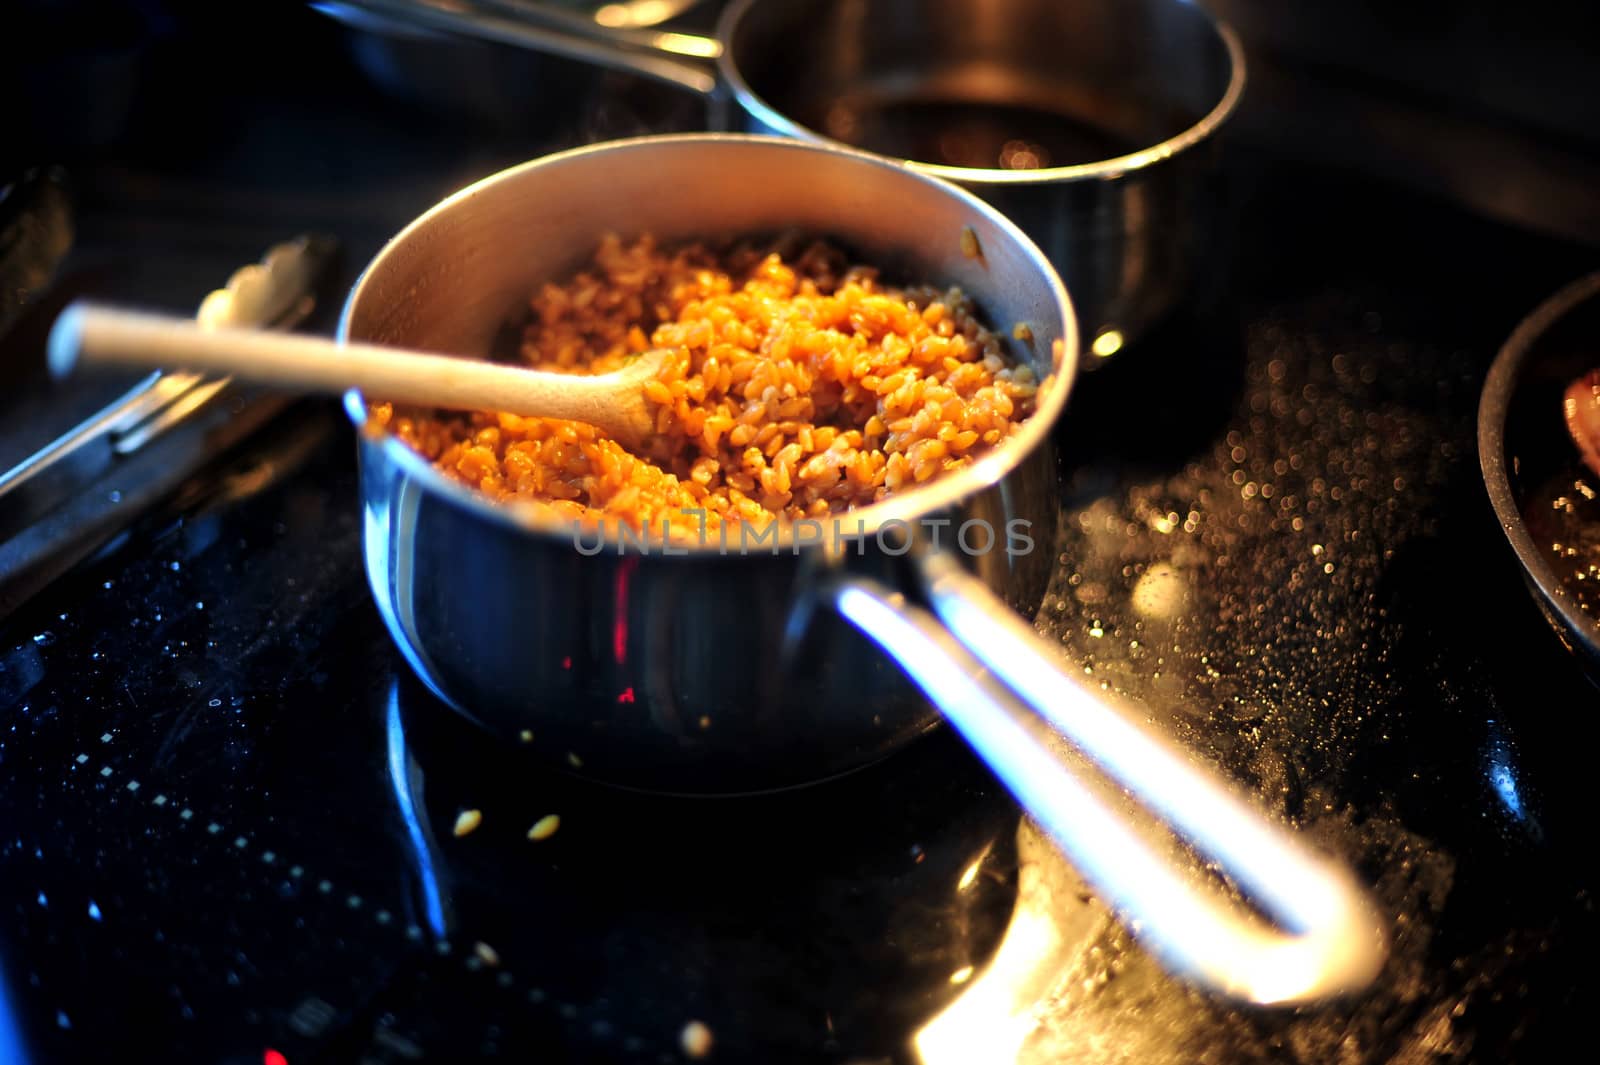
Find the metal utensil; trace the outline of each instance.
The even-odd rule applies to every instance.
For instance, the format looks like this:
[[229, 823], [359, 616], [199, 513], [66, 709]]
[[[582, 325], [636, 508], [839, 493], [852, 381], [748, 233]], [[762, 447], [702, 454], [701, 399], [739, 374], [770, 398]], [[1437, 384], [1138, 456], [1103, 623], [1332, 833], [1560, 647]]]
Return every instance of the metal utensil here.
[[705, 97], [713, 103], [712, 126], [858, 146], [965, 186], [1001, 208], [1043, 248], [1073, 290], [1093, 363], [1116, 354], [1178, 305], [1202, 271], [1214, 243], [1221, 198], [1213, 184], [1216, 138], [1242, 98], [1246, 78], [1243, 49], [1232, 29], [1186, 0], [733, 0], [713, 35], [612, 33], [590, 21], [528, 20], [531, 4], [466, 0], [340, 0], [343, 12], [372, 11], [404, 24], [507, 44], [646, 76]]
[[390, 401], [467, 411], [491, 409], [528, 417], [544, 417], [583, 422], [600, 428], [627, 447], [638, 449], [654, 434], [657, 406], [646, 398], [643, 386], [656, 378], [668, 351], [648, 350], [614, 373], [588, 376], [534, 371], [519, 367], [424, 352], [235, 328], [207, 328], [187, 319], [78, 302], [61, 312], [51, 333], [49, 354], [52, 373], [64, 378], [80, 365], [163, 367], [222, 374], [279, 389], [340, 394], [355, 388]]
[[[1078, 337], [1071, 302], [1042, 252], [996, 210], [950, 184], [867, 154], [773, 138], [703, 135], [619, 141], [544, 158], [486, 179], [429, 210], [383, 249], [352, 290], [340, 326], [341, 340], [483, 353], [530, 292], [585, 262], [602, 232], [651, 233], [663, 243], [797, 229], [832, 237], [891, 276], [962, 286], [995, 326], [1027, 322], [1032, 340], [1012, 349], [1048, 382], [1019, 432], [972, 465], [842, 516], [831, 536], [806, 537], [798, 524], [758, 543], [639, 544], [487, 501], [387, 434], [359, 433], [366, 570], [384, 622], [420, 678], [460, 713], [554, 761], [616, 784], [681, 792], [740, 792], [790, 786], [850, 770], [890, 753], [944, 719], [952, 722], [1110, 902], [1169, 964], [1204, 984], [1260, 1002], [1292, 1002], [1350, 990], [1370, 980], [1384, 954], [1380, 924], [1346, 874], [1267, 821], [1201, 764], [1143, 728], [1138, 712], [1081, 683], [1007, 603], [1032, 613], [1053, 568], [1058, 487], [1051, 433], [1076, 374]], [[1282, 927], [1271, 930], [1145, 833], [1152, 817], [1214, 862]], [[367, 424], [365, 398], [351, 392], [345, 406], [358, 427]], [[1121, 788], [1143, 805], [1146, 817], [1130, 817]]]
[[[0, 474], [0, 615], [4, 615], [118, 534], [141, 512], [169, 495], [197, 466], [265, 424], [285, 408], [285, 397], [245, 391], [224, 378], [190, 374], [151, 373], [112, 404]], [[206, 324], [288, 328], [304, 319], [314, 306], [317, 291], [336, 261], [337, 246], [327, 238], [304, 237], [271, 248], [261, 262], [243, 267], [202, 302], [198, 319]]]

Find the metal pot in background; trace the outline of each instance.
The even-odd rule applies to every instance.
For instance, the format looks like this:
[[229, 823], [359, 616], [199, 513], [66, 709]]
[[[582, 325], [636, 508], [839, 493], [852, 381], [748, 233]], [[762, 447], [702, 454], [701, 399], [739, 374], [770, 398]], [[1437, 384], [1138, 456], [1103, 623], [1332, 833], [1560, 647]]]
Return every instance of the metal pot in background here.
[[340, 0], [338, 9], [379, 11], [413, 26], [491, 40], [643, 75], [708, 98], [714, 128], [776, 133], [806, 140], [850, 144], [961, 184], [1002, 209], [1044, 249], [1074, 292], [1092, 367], [1147, 332], [1190, 293], [1217, 230], [1221, 199], [1214, 184], [1216, 137], [1240, 102], [1245, 82], [1244, 52], [1233, 30], [1186, 0], [732, 0], [711, 37], [659, 28], [616, 27], [526, 0]]
[[1509, 336], [1486, 376], [1478, 411], [1478, 451], [1487, 496], [1534, 599], [1566, 647], [1577, 655], [1592, 679], [1600, 681], [1600, 623], [1583, 608], [1568, 581], [1588, 555], [1558, 566], [1546, 549], [1551, 543], [1571, 542], [1563, 521], [1568, 507], [1551, 507], [1552, 495], [1583, 500], [1573, 483], [1590, 479], [1562, 415], [1566, 389], [1600, 364], [1600, 271], [1570, 283], [1534, 310]]
[[[1052, 570], [1058, 489], [1052, 432], [1075, 376], [1078, 337], [1071, 303], [1041, 251], [995, 209], [955, 186], [869, 154], [769, 137], [702, 135], [638, 138], [560, 153], [486, 178], [428, 211], [385, 247], [350, 293], [340, 338], [483, 355], [540, 284], [564, 276], [590, 257], [602, 232], [651, 233], [666, 244], [797, 229], [831, 237], [890, 277], [962, 286], [992, 325], [1027, 322], [1032, 336], [1010, 345], [1044, 379], [1034, 414], [1007, 440], [968, 466], [839, 517], [844, 533], [802, 541], [796, 524], [769, 546], [706, 544], [640, 549], [538, 511], [498, 505], [443, 474], [393, 436], [369, 430], [364, 398], [348, 394], [346, 408], [358, 427], [366, 571], [386, 626], [420, 677], [448, 703], [524, 749], [612, 783], [683, 792], [765, 791], [846, 771], [893, 752], [944, 717], [966, 739], [1104, 897], [1169, 965], [1205, 985], [1260, 1003], [1298, 1002], [1356, 989], [1372, 978], [1384, 955], [1381, 925], [1345, 872], [1310, 853], [1200, 765], [1145, 729], [1142, 714], [1072, 676], [1051, 646], [1006, 604], [1036, 605]], [[1174, 836], [1217, 865], [1278, 927], [1271, 927], [1200, 873]], [[956, 550], [968, 521], [998, 532], [982, 550]], [[1016, 520], [1023, 521], [1033, 549], [1009, 550]], [[947, 523], [942, 548], [931, 541], [936, 520]]]

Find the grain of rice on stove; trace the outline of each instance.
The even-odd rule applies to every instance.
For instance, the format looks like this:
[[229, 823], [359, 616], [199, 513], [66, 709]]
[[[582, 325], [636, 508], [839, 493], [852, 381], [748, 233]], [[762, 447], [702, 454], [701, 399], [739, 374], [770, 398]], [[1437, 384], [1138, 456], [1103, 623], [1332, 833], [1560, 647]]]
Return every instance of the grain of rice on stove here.
[[646, 393], [657, 406], [656, 435], [646, 456], [636, 456], [592, 426], [492, 412], [425, 412], [372, 404], [374, 428], [390, 430], [447, 474], [499, 501], [539, 504], [562, 516], [690, 539], [738, 521], [758, 525], [838, 514], [961, 467], [1008, 437], [1031, 412], [1039, 385], [1030, 366], [1009, 363], [998, 336], [981, 324], [970, 301], [957, 289], [886, 287], [872, 268], [850, 264], [835, 247], [786, 239], [760, 246], [745, 243], [720, 254], [701, 244], [664, 251], [648, 235], [628, 243], [609, 234], [590, 265], [566, 282], [547, 284], [532, 295], [520, 355], [532, 368], [571, 373], [609, 373], [651, 347], [671, 352]]

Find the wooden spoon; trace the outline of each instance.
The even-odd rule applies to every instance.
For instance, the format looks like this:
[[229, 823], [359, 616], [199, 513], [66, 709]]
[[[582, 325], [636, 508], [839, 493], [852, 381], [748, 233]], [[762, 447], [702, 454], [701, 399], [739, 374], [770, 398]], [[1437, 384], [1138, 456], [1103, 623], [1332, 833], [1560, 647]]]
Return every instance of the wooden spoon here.
[[638, 450], [654, 433], [658, 405], [644, 396], [644, 385], [656, 377], [667, 351], [648, 350], [624, 368], [609, 374], [588, 376], [541, 372], [478, 360], [361, 343], [342, 343], [319, 337], [235, 328], [206, 328], [187, 318], [124, 310], [79, 301], [60, 313], [49, 338], [49, 361], [53, 374], [62, 378], [83, 364], [168, 369], [223, 375], [295, 391], [341, 393], [354, 388], [374, 399], [454, 410], [487, 410], [584, 422], [600, 429], [631, 450]]

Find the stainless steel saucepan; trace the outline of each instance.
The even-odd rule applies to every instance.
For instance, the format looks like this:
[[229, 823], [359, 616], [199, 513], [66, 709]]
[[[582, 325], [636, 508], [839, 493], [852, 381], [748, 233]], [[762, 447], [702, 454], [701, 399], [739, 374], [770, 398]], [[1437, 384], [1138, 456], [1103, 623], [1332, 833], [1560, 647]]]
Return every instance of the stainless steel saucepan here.
[[[1110, 902], [1172, 966], [1204, 984], [1260, 1002], [1294, 1002], [1353, 989], [1370, 979], [1384, 954], [1380, 923], [1346, 874], [1267, 821], [1198, 762], [1145, 731], [1140, 713], [1081, 683], [1013, 607], [1031, 617], [1053, 568], [1059, 491], [1052, 433], [1076, 376], [1079, 337], [1070, 300], [1043, 253], [997, 210], [952, 184], [863, 153], [769, 137], [690, 135], [613, 142], [551, 156], [489, 177], [427, 211], [383, 249], [352, 290], [340, 325], [340, 339], [485, 354], [537, 287], [580, 266], [606, 231], [679, 242], [798, 229], [833, 239], [892, 278], [962, 286], [997, 330], [1027, 322], [1033, 339], [1012, 349], [1049, 382], [1017, 434], [972, 465], [841, 517], [843, 536], [787, 530], [771, 541], [667, 546], [601, 538], [536, 512], [498, 505], [444, 476], [394, 437], [370, 430], [364, 397], [350, 393], [345, 403], [359, 433], [366, 569], [385, 622], [415, 671], [445, 702], [499, 734], [578, 772], [625, 786], [692, 793], [737, 793], [791, 786], [848, 771], [890, 754], [944, 719], [954, 725]], [[1227, 874], [1279, 927], [1268, 927], [1141, 826], [1159, 821]], [[1139, 819], [1128, 816], [1122, 788], [1145, 808]]]
[[[375, 11], [412, 25], [505, 43], [654, 78], [713, 100], [712, 128], [776, 133], [811, 141], [851, 144], [966, 186], [1002, 209], [1044, 249], [1074, 292], [1091, 365], [1115, 354], [1178, 304], [1204, 267], [1220, 221], [1214, 178], [1216, 135], [1236, 109], [1245, 87], [1245, 56], [1234, 32], [1190, 0], [733, 0], [724, 10], [713, 38], [652, 27], [616, 27], [532, 0], [340, 0], [320, 6], [350, 23], [354, 12]], [[440, 48], [417, 78], [432, 77], [449, 52]], [[470, 84], [474, 71], [462, 68], [453, 81]]]

